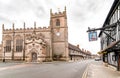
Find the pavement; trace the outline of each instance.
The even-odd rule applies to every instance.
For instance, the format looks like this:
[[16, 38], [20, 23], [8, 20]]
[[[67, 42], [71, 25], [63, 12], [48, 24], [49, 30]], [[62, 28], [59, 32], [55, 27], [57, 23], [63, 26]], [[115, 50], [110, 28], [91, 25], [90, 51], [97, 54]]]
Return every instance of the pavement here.
[[120, 71], [116, 71], [116, 70], [109, 67], [106, 67], [103, 62], [97, 61], [95, 62], [97, 63], [93, 63], [89, 64], [85, 72], [84, 73], [82, 78], [120, 78]]

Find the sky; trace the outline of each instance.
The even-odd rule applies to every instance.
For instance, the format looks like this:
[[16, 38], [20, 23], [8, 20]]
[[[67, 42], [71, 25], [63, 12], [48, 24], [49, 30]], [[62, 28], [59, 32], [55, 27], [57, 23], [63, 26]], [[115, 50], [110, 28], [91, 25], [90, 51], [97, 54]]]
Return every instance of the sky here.
[[[5, 29], [9, 29], [12, 28], [12, 24], [14, 23], [15, 24], [15, 28], [23, 28], [23, 24], [24, 22], [26, 23], [26, 27], [34, 27], [34, 22], [36, 22], [36, 26], [39, 27], [44, 27], [42, 26], [48, 27], [50, 22], [50, 9], [52, 9], [53, 13], [60, 11], [63, 12], [65, 5], [67, 9], [67, 13], [68, 31], [68, 42], [74, 45], [80, 44], [79, 45], [81, 49], [83, 48], [89, 51], [93, 54], [95, 54], [100, 51], [100, 39], [99, 37], [97, 41], [93, 41], [89, 42], [87, 30], [88, 30], [88, 27], [93, 28], [97, 28], [102, 27], [103, 24], [110, 9], [112, 5], [114, 0], [0, 0], [0, 37], [0, 41], [2, 41], [2, 25], [3, 23], [5, 25]], [[99, 34], [99, 32], [101, 31], [97, 31], [98, 36]]]

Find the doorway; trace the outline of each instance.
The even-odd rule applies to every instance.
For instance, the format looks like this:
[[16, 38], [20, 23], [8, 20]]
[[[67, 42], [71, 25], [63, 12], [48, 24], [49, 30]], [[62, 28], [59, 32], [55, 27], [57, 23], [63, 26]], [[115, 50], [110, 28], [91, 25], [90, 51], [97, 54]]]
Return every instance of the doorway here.
[[37, 60], [37, 53], [33, 52], [32, 55], [32, 62], [36, 62]]

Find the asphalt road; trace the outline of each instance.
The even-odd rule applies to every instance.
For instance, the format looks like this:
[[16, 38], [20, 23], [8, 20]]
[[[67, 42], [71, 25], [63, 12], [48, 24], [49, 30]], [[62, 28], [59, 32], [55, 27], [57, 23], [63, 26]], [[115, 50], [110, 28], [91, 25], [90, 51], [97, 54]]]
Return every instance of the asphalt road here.
[[0, 78], [82, 78], [82, 76], [88, 64], [91, 64], [89, 63], [93, 62], [93, 60], [83, 60], [85, 61], [73, 62], [49, 62], [40, 64], [34, 63], [28, 63], [30, 64], [22, 63], [16, 63], [18, 64], [14, 63], [10, 64], [11, 63], [0, 63]]

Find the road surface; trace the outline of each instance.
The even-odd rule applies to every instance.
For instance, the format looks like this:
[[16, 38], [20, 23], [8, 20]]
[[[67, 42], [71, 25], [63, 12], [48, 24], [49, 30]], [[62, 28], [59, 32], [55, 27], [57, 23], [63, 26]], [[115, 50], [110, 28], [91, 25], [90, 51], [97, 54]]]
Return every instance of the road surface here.
[[85, 61], [71, 62], [49, 62], [40, 64], [36, 63], [16, 63], [18, 64], [14, 63], [0, 63], [0, 78], [82, 78], [82, 76], [85, 70], [89, 63], [90, 65], [90, 63], [94, 61], [92, 60], [83, 60]]

